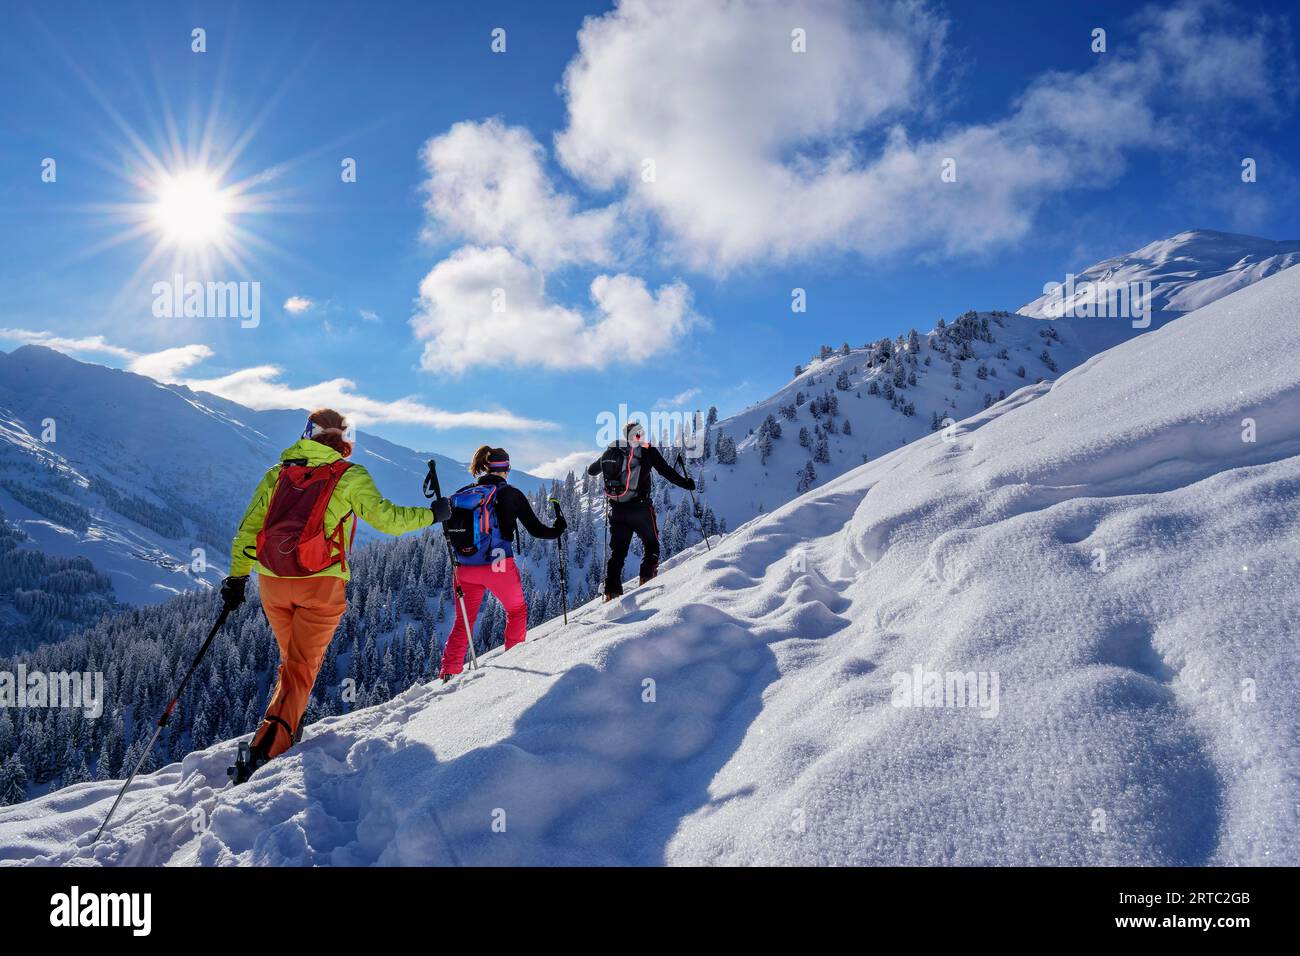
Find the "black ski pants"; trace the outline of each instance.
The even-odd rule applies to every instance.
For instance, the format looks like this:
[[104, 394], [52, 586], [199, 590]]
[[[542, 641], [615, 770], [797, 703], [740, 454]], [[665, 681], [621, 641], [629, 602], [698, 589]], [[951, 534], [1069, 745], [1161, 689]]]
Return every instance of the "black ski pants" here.
[[660, 554], [657, 521], [653, 506], [647, 499], [625, 503], [614, 503], [610, 505], [610, 554], [606, 573], [604, 594], [616, 596], [622, 594], [622, 579], [623, 569], [633, 534], [640, 538], [643, 548], [643, 557], [640, 567], [640, 576], [642, 583], [656, 576]]

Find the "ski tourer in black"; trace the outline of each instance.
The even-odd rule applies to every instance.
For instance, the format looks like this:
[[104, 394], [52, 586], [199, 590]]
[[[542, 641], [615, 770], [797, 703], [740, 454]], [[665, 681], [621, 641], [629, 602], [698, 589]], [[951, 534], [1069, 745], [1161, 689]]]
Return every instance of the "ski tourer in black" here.
[[633, 534], [640, 539], [644, 549], [639, 578], [642, 585], [657, 574], [660, 551], [656, 514], [650, 499], [653, 470], [680, 489], [695, 490], [695, 481], [680, 474], [671, 467], [656, 448], [644, 443], [614, 442], [587, 470], [588, 475], [603, 475], [609, 510], [610, 551], [603, 591], [607, 599], [622, 594], [622, 572]]

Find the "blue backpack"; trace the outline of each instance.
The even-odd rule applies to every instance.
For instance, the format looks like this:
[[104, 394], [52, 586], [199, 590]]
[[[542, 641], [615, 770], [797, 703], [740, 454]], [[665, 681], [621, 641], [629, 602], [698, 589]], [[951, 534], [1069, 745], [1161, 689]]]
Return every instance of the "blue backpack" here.
[[444, 534], [454, 550], [460, 565], [488, 565], [495, 560], [514, 556], [511, 542], [502, 535], [495, 507], [498, 486], [475, 484], [460, 489], [449, 498], [451, 516], [443, 525]]

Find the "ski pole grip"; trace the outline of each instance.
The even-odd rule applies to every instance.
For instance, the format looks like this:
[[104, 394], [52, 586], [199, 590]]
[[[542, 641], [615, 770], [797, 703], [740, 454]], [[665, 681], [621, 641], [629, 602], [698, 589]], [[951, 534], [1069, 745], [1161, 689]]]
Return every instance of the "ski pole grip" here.
[[431, 458], [428, 462], [428, 472], [424, 481], [424, 493], [426, 498], [442, 498], [436, 467], [436, 461]]

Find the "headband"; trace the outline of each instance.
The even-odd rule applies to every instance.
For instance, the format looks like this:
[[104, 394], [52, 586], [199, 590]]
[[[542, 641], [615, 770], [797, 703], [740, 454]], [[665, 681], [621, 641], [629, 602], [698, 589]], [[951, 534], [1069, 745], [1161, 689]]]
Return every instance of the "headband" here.
[[341, 436], [345, 434], [345, 429], [334, 427], [323, 427], [309, 419], [308, 420], [301, 437], [308, 439], [323, 435], [336, 434]]

